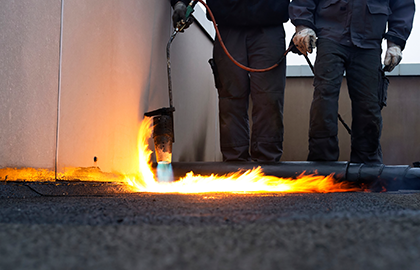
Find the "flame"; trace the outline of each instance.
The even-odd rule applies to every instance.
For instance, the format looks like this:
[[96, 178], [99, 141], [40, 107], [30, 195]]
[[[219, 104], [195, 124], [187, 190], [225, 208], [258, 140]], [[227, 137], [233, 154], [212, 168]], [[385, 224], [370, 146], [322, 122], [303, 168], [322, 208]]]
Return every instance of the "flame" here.
[[48, 181], [53, 182], [57, 180], [68, 181], [80, 180], [81, 181], [92, 181], [113, 182], [117, 182], [126, 183], [126, 176], [123, 174], [115, 172], [114, 173], [102, 172], [100, 168], [92, 166], [94, 167], [68, 167], [63, 169], [63, 172], [56, 174], [54, 170], [47, 169], [43, 168], [33, 168], [29, 167], [19, 168], [0, 168], [0, 181]]
[[138, 145], [137, 145], [139, 153], [139, 173], [137, 177], [131, 178], [127, 176], [126, 179], [127, 183], [132, 186], [135, 190], [140, 191], [147, 191], [147, 187], [150, 188], [155, 188], [159, 185], [152, 170], [152, 163], [151, 158], [152, 150], [149, 149], [148, 141], [151, 136], [152, 130], [152, 118], [146, 117], [141, 123], [139, 130], [138, 137]]
[[226, 175], [221, 176], [215, 175], [207, 176], [195, 175], [192, 171], [177, 181], [168, 183], [159, 183], [153, 172], [151, 157], [152, 152], [149, 148], [148, 141], [151, 136], [152, 130], [152, 118], [145, 118], [142, 122], [139, 131], [138, 138], [139, 160], [139, 173], [137, 177], [131, 178], [127, 177], [127, 182], [135, 191], [144, 192], [169, 193], [204, 193], [208, 192], [253, 193], [273, 192], [292, 193], [321, 193], [338, 192], [361, 191], [363, 190], [350, 184], [351, 183], [343, 182], [337, 183], [332, 174], [328, 176], [312, 175], [306, 175], [303, 173], [295, 179], [289, 178], [281, 178], [265, 175], [260, 167], [245, 171], [240, 171]]
[[252, 170], [235, 172], [227, 175], [218, 176], [213, 174], [209, 176], [196, 175], [192, 172], [174, 182], [159, 182], [152, 169], [152, 163], [151, 158], [152, 150], [150, 150], [148, 142], [152, 133], [152, 118], [145, 118], [141, 123], [138, 135], [139, 165], [139, 172], [134, 175], [124, 175], [120, 173], [109, 173], [103, 172], [97, 167], [75, 168], [65, 168], [63, 173], [59, 173], [55, 175], [54, 171], [46, 169], [24, 168], [6, 168], [0, 169], [0, 180], [11, 181], [56, 181], [56, 175], [58, 180], [110, 181], [126, 183], [134, 192], [177, 193], [200, 193], [215, 192], [248, 193], [278, 192], [287, 193], [318, 193], [360, 191], [364, 190], [351, 184], [346, 182], [337, 183], [332, 174], [328, 176], [312, 175], [306, 175], [303, 173], [295, 179], [289, 178], [281, 178], [265, 175], [260, 167], [256, 168]]

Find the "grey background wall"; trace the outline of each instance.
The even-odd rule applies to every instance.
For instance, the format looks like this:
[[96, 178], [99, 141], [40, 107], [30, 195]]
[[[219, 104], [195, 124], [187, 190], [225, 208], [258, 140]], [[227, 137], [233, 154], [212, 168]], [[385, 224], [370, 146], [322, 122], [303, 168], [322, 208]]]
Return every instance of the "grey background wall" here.
[[[0, 0], [0, 133], [0, 167], [30, 167], [54, 169], [56, 164], [58, 170], [68, 167], [86, 167], [97, 165], [104, 171], [130, 173], [137, 170], [137, 132], [144, 112], [168, 105], [166, 71], [166, 44], [171, 33], [171, 8], [168, 0], [52, 0], [35, 1], [23, 0]], [[172, 66], [175, 113], [175, 132], [174, 161], [220, 160], [218, 129], [217, 96], [210, 67], [207, 62], [212, 53], [212, 41], [198, 24], [194, 24], [184, 33], [178, 35], [172, 46]], [[392, 77], [389, 95], [389, 105], [384, 111], [384, 129], [382, 141], [386, 164], [407, 164], [420, 159], [418, 106], [420, 99], [419, 76], [406, 77]], [[309, 110], [312, 93], [312, 77], [289, 77], [287, 81], [285, 113], [285, 141], [283, 160], [305, 160], [307, 153], [307, 135]], [[351, 111], [345, 84], [343, 84], [339, 113], [349, 122]], [[344, 129], [340, 127], [341, 160], [348, 160], [350, 140]], [[59, 34], [62, 26], [62, 40]], [[93, 162], [96, 155], [98, 162]]]
[[412, 164], [412, 162], [420, 161], [420, 77], [418, 76], [396, 77], [390, 77], [390, 87], [388, 93], [388, 105], [383, 110], [383, 122], [384, 124], [382, 140], [381, 140], [384, 156], [384, 161], [388, 164]]
[[[419, 115], [420, 111], [420, 76], [389, 76], [390, 81], [387, 105], [382, 111], [383, 121], [383, 129], [381, 141], [385, 164], [392, 164], [396, 165], [405, 164], [411, 164], [420, 160], [420, 119]], [[312, 99], [313, 85], [312, 87], [313, 77], [289, 77], [287, 80], [285, 102], [285, 139], [283, 160], [304, 160], [307, 155], [309, 116], [309, 111]], [[351, 127], [351, 104], [349, 99], [346, 79], [344, 77], [341, 89], [339, 105], [339, 112], [347, 124]], [[340, 160], [347, 161], [350, 157], [350, 136], [340, 122], [339, 127]]]

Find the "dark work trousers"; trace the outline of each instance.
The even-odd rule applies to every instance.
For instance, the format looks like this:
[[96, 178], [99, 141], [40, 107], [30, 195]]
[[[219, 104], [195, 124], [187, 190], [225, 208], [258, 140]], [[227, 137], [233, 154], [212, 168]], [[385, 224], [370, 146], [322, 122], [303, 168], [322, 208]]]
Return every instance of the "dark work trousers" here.
[[[217, 86], [219, 97], [220, 142], [224, 161], [248, 161], [252, 160], [262, 162], [276, 162], [280, 160], [282, 153], [283, 131], [283, 112], [286, 64], [285, 60], [276, 68], [267, 72], [258, 73], [245, 71], [234, 64], [224, 52], [217, 39], [214, 46], [213, 57], [218, 70], [219, 82]], [[254, 68], [266, 68], [273, 65], [281, 58], [285, 51], [285, 33], [282, 25], [273, 27], [219, 27], [222, 39], [231, 55], [242, 64]], [[253, 106], [252, 113], [252, 134], [250, 140], [250, 133], [248, 113], [249, 96], [251, 96]]]
[[379, 83], [381, 78], [381, 49], [364, 49], [353, 46], [345, 46], [326, 39], [318, 39], [317, 55], [315, 65], [314, 94], [310, 114], [309, 147], [308, 161], [336, 161], [339, 157], [339, 148], [337, 134], [338, 102], [340, 89], [344, 72], [345, 71], [352, 108], [352, 118], [351, 153], [350, 162], [359, 163], [382, 163], [382, 153], [380, 143], [382, 124]]

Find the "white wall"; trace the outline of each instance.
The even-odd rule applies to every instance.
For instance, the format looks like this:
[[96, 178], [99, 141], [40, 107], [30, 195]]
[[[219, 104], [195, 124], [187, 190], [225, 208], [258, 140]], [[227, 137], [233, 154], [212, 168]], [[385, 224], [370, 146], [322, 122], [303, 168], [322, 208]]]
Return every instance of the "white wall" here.
[[[137, 170], [137, 130], [145, 112], [169, 106], [166, 64], [166, 45], [172, 31], [171, 22], [171, 8], [167, 0], [138, 1], [134, 0], [115, 1], [91, 0], [66, 1], [64, 16], [63, 65], [63, 78], [60, 121], [59, 160], [59, 167], [76, 166], [86, 167], [94, 165], [94, 155], [98, 158], [97, 165], [104, 171], [132, 172]], [[210, 70], [206, 61], [211, 53], [212, 43], [196, 25], [192, 25], [185, 33], [177, 36], [171, 49], [172, 57], [174, 103], [176, 110], [175, 115], [175, 138], [173, 160], [213, 160], [218, 152], [215, 125], [216, 110], [215, 93]]]
[[[58, 168], [99, 166], [103, 171], [131, 173], [137, 170], [137, 132], [145, 111], [168, 106], [166, 68], [166, 44], [171, 33], [171, 8], [168, 0], [70, 0], [20, 1], [1, 0], [0, 41], [4, 46], [0, 47], [0, 116], [0, 167], [23, 167], [54, 168], [56, 150], [58, 154]], [[206, 59], [211, 53], [212, 41], [194, 24], [188, 31], [174, 41], [173, 53], [175, 115], [176, 143], [174, 147], [174, 160], [214, 159], [217, 155], [215, 146], [216, 138], [215, 124], [217, 115], [214, 89], [211, 72]], [[60, 19], [62, 15], [63, 21], [61, 88], [58, 84], [59, 64]], [[193, 147], [197, 145], [204, 145], [200, 154]], [[195, 71], [190, 72], [184, 68], [184, 63]], [[57, 127], [59, 132], [58, 143], [56, 148], [56, 133]], [[57, 111], [59, 111], [59, 123], [57, 126]], [[98, 157], [98, 163], [94, 163], [94, 156]], [[60, 14], [62, 2], [64, 13]]]
[[0, 167], [17, 167], [28, 166], [50, 168], [54, 168], [58, 81], [60, 14], [60, 1], [54, 0], [33, 1], [29, 0], [0, 0], [0, 105]]
[[94, 155], [98, 158], [98, 166], [105, 171], [114, 171], [133, 172], [137, 167], [137, 156], [136, 147], [138, 126], [149, 103], [158, 103], [159, 89], [166, 84], [157, 78], [160, 68], [164, 72], [165, 64], [162, 58], [164, 51], [162, 44], [169, 31], [168, 18], [171, 11], [167, 1], [146, 1], [126, 0], [122, 1], [84, 0], [65, 1], [64, 11], [62, 92], [60, 104], [60, 112], [59, 167], [76, 166], [86, 167], [94, 164]]

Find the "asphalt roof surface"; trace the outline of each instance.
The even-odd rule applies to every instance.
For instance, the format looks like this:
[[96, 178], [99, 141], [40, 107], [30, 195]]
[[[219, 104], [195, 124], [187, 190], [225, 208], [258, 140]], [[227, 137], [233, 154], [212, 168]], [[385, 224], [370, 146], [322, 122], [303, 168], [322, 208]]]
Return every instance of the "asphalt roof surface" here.
[[4, 197], [0, 199], [0, 269], [313, 269], [420, 269], [420, 193], [342, 193], [320, 194], [204, 194], [190, 195], [174, 194], [128, 193], [91, 196], [44, 196], [36, 195], [23, 198]]

